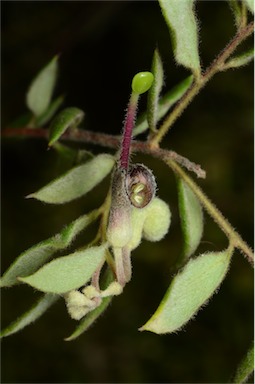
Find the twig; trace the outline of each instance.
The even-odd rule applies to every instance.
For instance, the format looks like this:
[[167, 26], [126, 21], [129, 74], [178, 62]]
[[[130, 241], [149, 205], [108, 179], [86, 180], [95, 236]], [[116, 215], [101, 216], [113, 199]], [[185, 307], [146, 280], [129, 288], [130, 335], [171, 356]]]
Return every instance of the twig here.
[[[206, 172], [201, 167], [175, 152], [170, 150], [159, 148], [151, 148], [149, 144], [145, 142], [134, 140], [131, 146], [133, 152], [139, 152], [147, 154], [160, 159], [164, 158], [167, 159], [172, 159], [188, 170], [194, 172], [198, 178], [206, 178]], [[78, 129], [76, 130], [71, 130], [66, 132], [61, 136], [61, 140], [66, 141], [70, 141], [98, 145], [109, 148], [119, 148], [121, 138], [118, 136]], [[48, 130], [40, 128], [36, 129], [32, 129], [27, 127], [21, 128], [7, 128], [2, 131], [2, 137], [6, 137], [41, 138], [48, 139]]]

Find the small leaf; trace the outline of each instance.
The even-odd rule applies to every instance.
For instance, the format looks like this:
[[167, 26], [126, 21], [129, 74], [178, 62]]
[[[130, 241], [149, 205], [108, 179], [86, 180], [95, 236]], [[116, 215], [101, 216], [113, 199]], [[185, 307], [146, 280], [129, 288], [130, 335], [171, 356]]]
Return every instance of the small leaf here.
[[65, 109], [58, 114], [51, 123], [49, 137], [49, 146], [50, 146], [59, 139], [64, 132], [68, 129], [77, 127], [83, 119], [84, 117], [84, 112], [80, 109], [75, 107], [71, 107]]
[[158, 334], [171, 333], [178, 330], [187, 323], [215, 292], [223, 280], [228, 269], [233, 249], [234, 248], [230, 247], [226, 250], [221, 252], [213, 252], [201, 255], [195, 259], [191, 259], [186, 265], [181, 272], [174, 277], [171, 284], [157, 310], [144, 326], [140, 330], [147, 330]]
[[158, 0], [164, 17], [169, 29], [172, 39], [174, 49], [174, 53], [177, 63], [182, 65], [187, 68], [191, 69], [196, 76], [200, 76], [200, 65], [198, 47], [198, 33], [196, 20], [193, 9], [194, 7], [194, 0], [183, 1], [177, 0]]
[[238, 68], [245, 65], [249, 64], [254, 58], [254, 49], [250, 49], [250, 50], [238, 56], [234, 57], [224, 64], [223, 69], [224, 70], [231, 68]]
[[239, 1], [237, 0], [228, 0], [229, 5], [233, 13], [235, 20], [236, 27], [237, 26], [239, 26], [242, 18], [242, 12]]
[[249, 377], [252, 373], [254, 369], [254, 345], [252, 345], [250, 349], [248, 351], [246, 355], [241, 362], [238, 368], [234, 378], [233, 383], [239, 384], [246, 383]]
[[39, 73], [33, 81], [29, 88], [26, 98], [26, 102], [27, 106], [37, 117], [43, 114], [47, 109], [50, 103], [55, 85], [57, 76], [58, 66], [58, 56], [55, 56]]
[[36, 118], [35, 122], [35, 126], [38, 127], [44, 126], [47, 122], [48, 123], [55, 114], [61, 105], [63, 104], [64, 100], [65, 97], [62, 95], [60, 96], [54, 100], [52, 102], [44, 113], [37, 118]]
[[[165, 115], [169, 110], [185, 93], [193, 82], [193, 76], [191, 75], [178, 84], [172, 89], [168, 92], [159, 100], [157, 120], [156, 123], [163, 117], [165, 116]], [[148, 122], [146, 114], [143, 114], [138, 118], [136, 126], [133, 131], [133, 136], [136, 136], [144, 132], [148, 129]]]
[[39, 290], [44, 292], [62, 294], [75, 289], [79, 288], [88, 282], [97, 268], [103, 260], [105, 256], [106, 245], [104, 245], [88, 248], [86, 250], [78, 251], [72, 254], [58, 258], [45, 265], [32, 275], [26, 277], [20, 278], [21, 281], [26, 283]]
[[199, 201], [193, 192], [185, 182], [181, 179], [178, 180], [179, 203], [179, 207], [181, 223], [183, 233], [184, 237], [184, 247], [183, 251], [182, 260], [185, 260], [191, 256], [196, 250], [201, 240], [202, 235], [203, 231], [203, 213], [201, 205]]
[[152, 63], [152, 73], [154, 76], [154, 81], [148, 93], [147, 117], [148, 121], [149, 127], [152, 131], [156, 131], [156, 125], [158, 118], [158, 109], [159, 97], [163, 84], [164, 80], [164, 76], [163, 67], [160, 55], [158, 51], [159, 50], [155, 50]]
[[[101, 304], [95, 309], [87, 314], [81, 321], [75, 330], [70, 336], [65, 339], [67, 341], [71, 341], [77, 338], [91, 326], [102, 313], [106, 310], [110, 303], [113, 297], [111, 296], [110, 296], [103, 299]], [[106, 288], [114, 279], [114, 277], [110, 269], [106, 269], [106, 274], [102, 288]]]
[[15, 333], [19, 331], [30, 324], [35, 321], [45, 313], [47, 309], [53, 305], [58, 299], [59, 297], [58, 295], [50, 294], [46, 294], [41, 297], [39, 301], [38, 301], [26, 312], [22, 315], [15, 321], [12, 323], [1, 332], [0, 337], [5, 337]]
[[251, 13], [254, 13], [254, 0], [245, 0], [245, 2], [247, 6]]
[[86, 163], [72, 169], [63, 175], [53, 181], [38, 191], [27, 196], [27, 198], [34, 198], [47, 203], [60, 204], [68, 202], [80, 197], [90, 191], [108, 175], [114, 164], [114, 160], [113, 156], [106, 154], [101, 154]]
[[79, 233], [83, 230], [93, 221], [98, 217], [98, 209], [86, 215], [83, 215], [71, 223], [58, 234], [50, 238], [35, 245], [24, 252], [19, 256], [3, 275], [0, 281], [0, 287], [7, 287], [20, 283], [17, 279], [17, 277], [26, 276], [33, 273], [47, 261], [59, 250], [67, 248]]

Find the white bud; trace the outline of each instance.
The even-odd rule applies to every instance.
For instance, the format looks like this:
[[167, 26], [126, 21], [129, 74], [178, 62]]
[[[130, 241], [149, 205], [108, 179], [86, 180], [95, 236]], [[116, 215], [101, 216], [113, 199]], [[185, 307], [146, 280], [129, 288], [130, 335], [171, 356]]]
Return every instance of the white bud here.
[[143, 237], [150, 241], [158, 241], [162, 239], [167, 233], [170, 225], [171, 217], [171, 213], [168, 205], [162, 200], [156, 197], [151, 202], [147, 209], [147, 213], [143, 228]]

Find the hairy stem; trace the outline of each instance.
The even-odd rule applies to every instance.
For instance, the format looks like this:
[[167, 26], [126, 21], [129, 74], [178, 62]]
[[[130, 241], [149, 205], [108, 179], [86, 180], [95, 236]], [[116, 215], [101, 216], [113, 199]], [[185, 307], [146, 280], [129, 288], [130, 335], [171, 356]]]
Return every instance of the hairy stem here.
[[243, 240], [240, 236], [233, 228], [231, 225], [218, 209], [209, 199], [195, 182], [185, 173], [183, 169], [176, 164], [173, 160], [167, 159], [163, 159], [172, 169], [176, 174], [184, 180], [197, 197], [206, 210], [226, 235], [228, 237], [231, 244], [242, 251], [247, 257], [252, 266], [254, 262], [254, 256], [252, 251], [249, 247]]
[[253, 33], [254, 27], [254, 22], [252, 22], [244, 27], [239, 29], [236, 35], [219, 55], [206, 70], [203, 75], [195, 80], [192, 85], [177, 104], [170, 114], [166, 117], [161, 126], [155, 135], [150, 138], [149, 141], [151, 147], [158, 147], [159, 144], [175, 122], [194, 98], [214, 75], [218, 72], [220, 72], [225, 62], [233, 53], [240, 43]]
[[[192, 162], [186, 158], [173, 151], [160, 148], [152, 148], [145, 142], [133, 140], [131, 146], [132, 151], [147, 154], [159, 159], [163, 157], [175, 160], [178, 163], [189, 170], [193, 172], [200, 178], [206, 178], [206, 173], [199, 165]], [[93, 144], [115, 149], [119, 148], [121, 138], [117, 136], [89, 131], [87, 130], [77, 129], [65, 132], [61, 137], [60, 140], [67, 141]], [[48, 129], [43, 129], [39, 128], [35, 129], [31, 129], [27, 127], [21, 128], [7, 128], [2, 131], [2, 137], [33, 138], [43, 138], [47, 140], [49, 132]]]

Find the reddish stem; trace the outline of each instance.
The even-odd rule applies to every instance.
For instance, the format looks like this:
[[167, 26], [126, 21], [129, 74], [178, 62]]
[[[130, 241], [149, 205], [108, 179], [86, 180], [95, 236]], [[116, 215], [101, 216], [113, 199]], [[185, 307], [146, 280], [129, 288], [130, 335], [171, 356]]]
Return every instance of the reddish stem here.
[[138, 94], [132, 93], [130, 99], [128, 106], [127, 113], [124, 125], [123, 136], [122, 144], [121, 145], [120, 164], [121, 168], [128, 169], [129, 163], [130, 147], [131, 145], [132, 133], [135, 123], [135, 121], [139, 96]]

